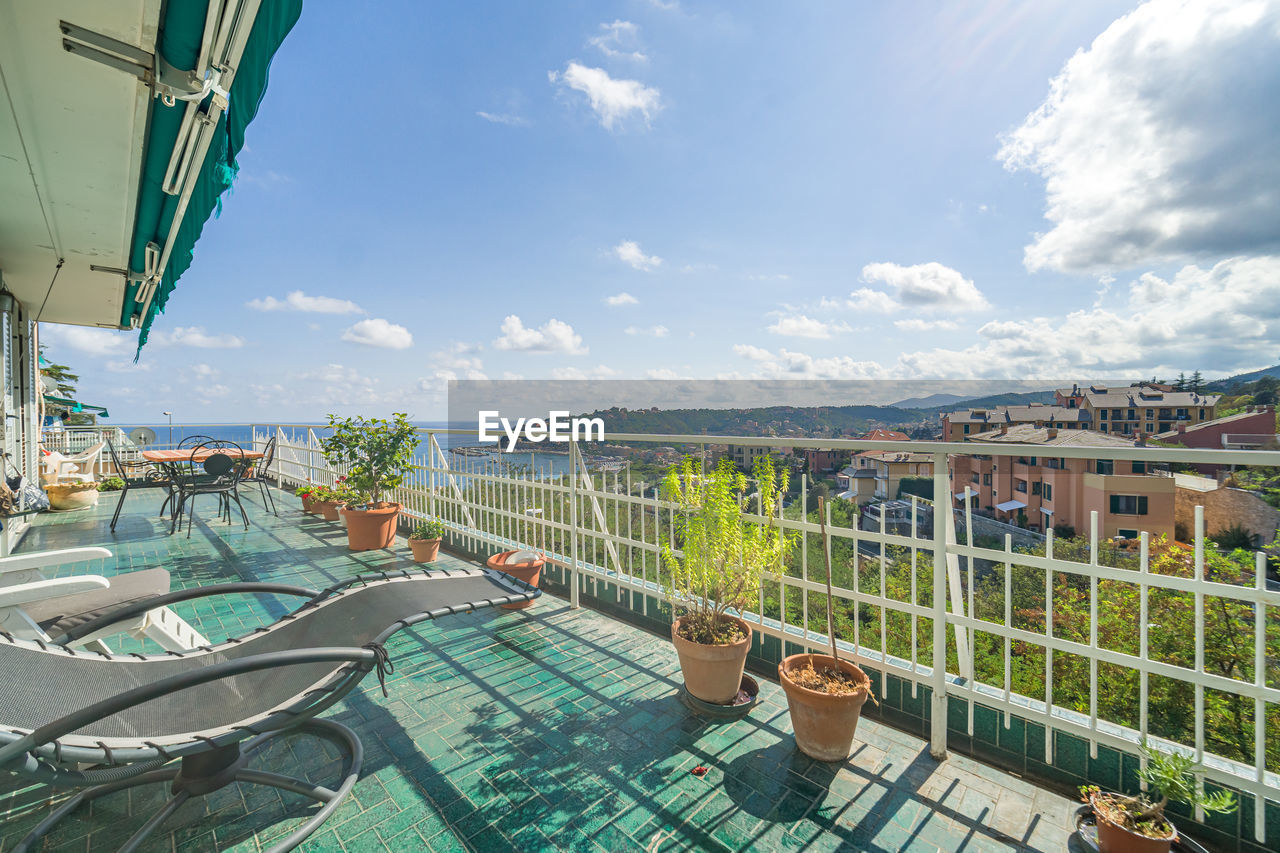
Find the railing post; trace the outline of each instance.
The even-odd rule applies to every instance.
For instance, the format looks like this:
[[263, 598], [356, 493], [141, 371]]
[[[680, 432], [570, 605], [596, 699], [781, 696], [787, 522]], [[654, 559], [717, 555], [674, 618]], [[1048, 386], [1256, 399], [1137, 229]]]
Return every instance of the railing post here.
[[570, 440], [570, 522], [571, 544], [570, 552], [571, 562], [568, 578], [570, 585], [570, 604], [572, 608], [580, 607], [578, 572], [579, 560], [578, 499], [578, 448], [576, 440]]
[[947, 758], [948, 700], [946, 686], [947, 655], [946, 651], [947, 563], [946, 553], [947, 541], [946, 530], [951, 511], [951, 497], [947, 453], [939, 451], [933, 454], [933, 495], [934, 499], [932, 537], [933, 541], [932, 640], [933, 645], [930, 753], [937, 761]]

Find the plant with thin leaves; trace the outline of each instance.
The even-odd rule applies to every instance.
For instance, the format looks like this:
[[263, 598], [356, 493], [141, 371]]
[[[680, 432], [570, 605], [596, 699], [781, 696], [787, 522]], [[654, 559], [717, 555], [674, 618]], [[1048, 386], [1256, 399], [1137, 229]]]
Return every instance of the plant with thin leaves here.
[[415, 526], [410, 534], [409, 538], [417, 540], [433, 540], [442, 539], [445, 534], [445, 527], [441, 522], [434, 520], [422, 520]]
[[356, 491], [369, 494], [374, 505], [383, 504], [388, 493], [400, 486], [409, 472], [416, 468], [410, 463], [418, 442], [417, 431], [405, 414], [396, 413], [391, 420], [359, 417], [345, 418], [329, 415], [329, 427], [334, 431], [320, 442], [329, 465], [346, 470], [346, 482]]
[[1154, 838], [1164, 839], [1174, 836], [1174, 829], [1163, 813], [1169, 802], [1177, 802], [1212, 813], [1229, 813], [1235, 810], [1237, 803], [1235, 795], [1225, 790], [1206, 792], [1193, 775], [1200, 770], [1191, 758], [1181, 753], [1167, 753], [1152, 749], [1144, 744], [1142, 749], [1147, 765], [1138, 771], [1138, 776], [1148, 790], [1135, 796], [1102, 792], [1095, 785], [1080, 788], [1084, 799], [1103, 811], [1102, 816], [1129, 831]]
[[[782, 496], [787, 490], [789, 472], [766, 457], [757, 460], [750, 481], [726, 456], [709, 472], [703, 472], [700, 460], [688, 457], [668, 470], [662, 491], [665, 499], [675, 503], [674, 532], [678, 550], [665, 542], [660, 554], [669, 572], [667, 590], [673, 608], [683, 609], [682, 634], [691, 641], [706, 644], [726, 644], [741, 639], [736, 623], [727, 612], [742, 611], [758, 599], [764, 571], [779, 568], [795, 537], [778, 526]], [[761, 521], [745, 517], [752, 503]], [[749, 500], [746, 493], [752, 481], [757, 489]]]

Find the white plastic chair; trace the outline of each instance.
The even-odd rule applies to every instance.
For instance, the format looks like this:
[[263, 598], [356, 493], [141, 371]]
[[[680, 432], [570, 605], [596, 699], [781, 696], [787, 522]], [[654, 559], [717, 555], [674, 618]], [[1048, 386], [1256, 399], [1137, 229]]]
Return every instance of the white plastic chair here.
[[105, 446], [105, 442], [100, 442], [78, 453], [68, 456], [55, 451], [48, 452], [43, 459], [46, 471], [45, 478], [47, 485], [71, 481], [89, 482], [95, 479], [95, 470], [98, 458]]

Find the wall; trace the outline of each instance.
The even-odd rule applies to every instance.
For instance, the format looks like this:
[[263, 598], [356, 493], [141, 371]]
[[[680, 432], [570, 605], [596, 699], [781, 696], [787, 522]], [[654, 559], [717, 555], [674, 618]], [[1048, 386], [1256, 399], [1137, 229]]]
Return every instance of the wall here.
[[1194, 514], [1196, 504], [1204, 507], [1205, 529], [1209, 536], [1239, 523], [1256, 536], [1260, 536], [1264, 545], [1274, 541], [1280, 522], [1280, 511], [1248, 491], [1225, 487], [1204, 491], [1179, 484], [1176, 490], [1175, 515], [1177, 522], [1185, 524], [1188, 531], [1194, 530]]

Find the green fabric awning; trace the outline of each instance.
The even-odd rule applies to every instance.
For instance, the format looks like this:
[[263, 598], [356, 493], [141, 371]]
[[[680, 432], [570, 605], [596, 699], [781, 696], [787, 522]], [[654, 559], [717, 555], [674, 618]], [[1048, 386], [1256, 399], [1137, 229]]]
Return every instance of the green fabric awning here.
[[[272, 0], [260, 6], [228, 94], [228, 109], [220, 116], [161, 279], [144, 318], [140, 316], [144, 305], [137, 300], [139, 282], [128, 283], [120, 325], [130, 327], [140, 317], [139, 354], [155, 318], [162, 311], [179, 278], [191, 265], [195, 245], [209, 216], [221, 208], [220, 195], [230, 187], [237, 171], [236, 157], [243, 146], [246, 128], [256, 115], [267, 86], [270, 61], [301, 14], [302, 0]], [[145, 270], [147, 243], [165, 245], [180, 197], [164, 193], [162, 186], [169, 160], [176, 144], [186, 104], [180, 100], [170, 107], [155, 99], [147, 137], [130, 256], [130, 270]], [[192, 0], [188, 2], [167, 4], [157, 53], [176, 68], [189, 69], [197, 65], [209, 0]]]
[[95, 413], [104, 418], [110, 418], [107, 408], [82, 404], [74, 400], [53, 395], [45, 394], [44, 401], [55, 406], [64, 407], [75, 413]]

